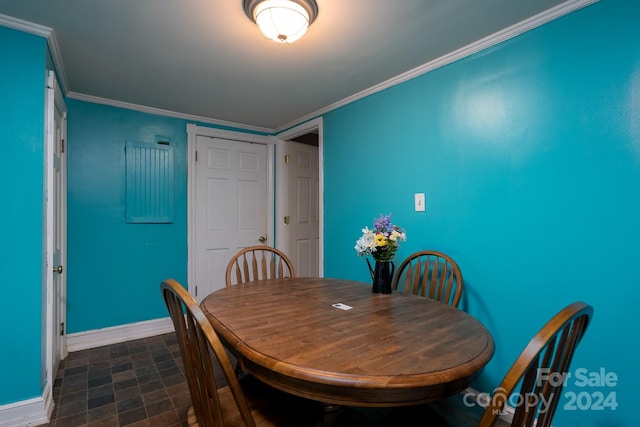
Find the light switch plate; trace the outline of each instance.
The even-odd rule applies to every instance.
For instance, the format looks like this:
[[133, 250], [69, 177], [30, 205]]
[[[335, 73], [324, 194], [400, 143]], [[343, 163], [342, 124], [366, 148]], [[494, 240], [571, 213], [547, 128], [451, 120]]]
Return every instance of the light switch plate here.
[[423, 193], [416, 193], [415, 196], [415, 211], [418, 212], [425, 211], [425, 194]]

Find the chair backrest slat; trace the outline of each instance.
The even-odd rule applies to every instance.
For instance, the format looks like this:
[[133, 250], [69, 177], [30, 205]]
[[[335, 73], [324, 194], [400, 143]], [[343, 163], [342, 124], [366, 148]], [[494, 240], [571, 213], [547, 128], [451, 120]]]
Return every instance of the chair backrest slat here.
[[256, 281], [279, 278], [296, 277], [292, 263], [288, 257], [282, 252], [275, 248], [267, 246], [252, 246], [239, 251], [232, 257], [227, 266], [226, 275], [226, 285], [230, 286], [251, 281]]
[[441, 252], [425, 250], [413, 253], [405, 259], [397, 270], [392, 283], [393, 289], [425, 297], [458, 307], [463, 293], [463, 280], [461, 271], [456, 262], [449, 256]]

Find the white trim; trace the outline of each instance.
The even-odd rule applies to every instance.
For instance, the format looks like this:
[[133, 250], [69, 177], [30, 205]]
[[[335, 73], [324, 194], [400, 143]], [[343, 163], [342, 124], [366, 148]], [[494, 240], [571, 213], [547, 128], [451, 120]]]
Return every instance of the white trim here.
[[53, 29], [49, 27], [33, 23], [6, 15], [0, 14], [0, 26], [2, 26], [23, 32], [46, 38], [53, 32]]
[[48, 44], [56, 70], [57, 75], [60, 80], [61, 88], [64, 94], [69, 98], [94, 103], [153, 114], [222, 126], [266, 133], [273, 133], [275, 129], [248, 125], [205, 117], [187, 114], [156, 108], [150, 107], [93, 96], [70, 91], [67, 81], [60, 52], [54, 30], [48, 27], [0, 14], [0, 26], [2, 26], [38, 36], [47, 39]]
[[196, 190], [195, 185], [196, 180], [193, 171], [195, 171], [195, 155], [197, 143], [197, 135], [199, 127], [194, 124], [188, 123], [186, 127], [187, 133], [187, 240], [187, 288], [191, 293], [195, 287], [190, 285], [195, 279], [196, 275], [196, 271], [195, 256], [191, 255], [195, 253], [195, 228], [189, 224], [195, 224], [196, 216], [194, 203]]
[[275, 188], [274, 179], [276, 171], [275, 162], [276, 139], [271, 136], [267, 137], [267, 209], [267, 241], [272, 243], [274, 247], [278, 247], [279, 243], [276, 238], [275, 225]]
[[0, 14], [0, 26], [2, 26], [41, 37], [46, 38], [48, 45], [56, 70], [56, 74], [60, 81], [61, 89], [66, 95], [68, 89], [68, 85], [63, 65], [62, 59], [55, 34], [55, 32], [52, 28], [5, 15]]
[[459, 60], [524, 33], [596, 2], [600, 0], [569, 0], [561, 4], [538, 14], [491, 35], [438, 58], [362, 91], [295, 120], [289, 123], [276, 128], [276, 132], [282, 131], [312, 118], [320, 116], [328, 112], [349, 104], [373, 94], [397, 85]]
[[47, 38], [49, 48], [55, 68], [57, 78], [59, 79], [60, 83], [61, 90], [65, 95], [68, 94], [69, 87], [63, 64], [62, 58], [55, 34], [54, 30], [52, 30], [50, 35]]
[[275, 172], [275, 187], [280, 190], [275, 192], [276, 219], [275, 224], [275, 240], [278, 244], [278, 248], [285, 253], [290, 253], [290, 228], [284, 224], [283, 215], [289, 212], [289, 179], [290, 174], [284, 158], [290, 153], [290, 142], [277, 136], [275, 138], [276, 150], [276, 154], [275, 159], [276, 163]]
[[53, 358], [54, 338], [56, 327], [54, 323], [54, 307], [56, 303], [54, 294], [53, 273], [54, 237], [54, 178], [55, 128], [55, 74], [51, 71], [47, 71], [45, 89], [45, 107], [44, 116], [45, 120], [44, 139], [44, 196], [43, 205], [44, 217], [43, 232], [44, 236], [43, 245], [43, 294], [44, 298], [42, 310], [43, 322], [43, 332], [42, 341], [44, 345], [44, 350], [41, 354], [44, 372], [41, 372], [41, 377], [47, 384], [51, 384], [56, 374], [53, 370]]
[[4, 427], [18, 427], [35, 426], [47, 423], [53, 411], [53, 403], [51, 390], [51, 386], [47, 384], [43, 392], [42, 396], [0, 406], [0, 424]]
[[144, 338], [167, 333], [174, 332], [172, 320], [168, 317], [159, 319], [138, 322], [117, 326], [69, 334], [66, 341], [68, 352], [98, 347], [106, 345]]
[[151, 107], [103, 98], [95, 96], [81, 94], [74, 92], [69, 92], [67, 95], [69, 98], [126, 109], [175, 118], [227, 127], [236, 128], [242, 130], [252, 131], [266, 133], [273, 133], [275, 129], [255, 126], [194, 115], [182, 113]]
[[188, 269], [188, 290], [192, 295], [196, 295], [196, 259], [195, 255], [196, 251], [196, 239], [194, 227], [189, 225], [196, 223], [195, 201], [196, 184], [194, 171], [196, 166], [195, 159], [197, 136], [206, 136], [237, 141], [263, 144], [267, 146], [267, 179], [268, 183], [267, 192], [267, 212], [268, 236], [274, 235], [274, 185], [273, 181], [274, 173], [274, 161], [275, 139], [269, 136], [200, 126], [189, 122], [186, 126], [188, 150], [187, 171], [188, 186], [187, 191], [187, 215], [188, 255], [187, 259]]
[[[318, 141], [319, 185], [318, 193], [319, 195], [319, 235], [318, 256], [319, 268], [318, 272], [320, 277], [324, 277], [324, 177], [323, 173], [324, 169], [323, 164], [323, 117], [318, 117], [282, 132], [275, 136], [276, 144], [276, 149], [280, 149], [288, 153], [288, 142], [286, 141], [316, 129], [318, 130]], [[288, 191], [277, 191], [276, 210], [277, 213], [288, 211]], [[280, 221], [276, 221], [276, 242], [289, 242], [289, 231]], [[278, 188], [288, 188], [288, 173], [279, 173], [276, 170], [276, 175]], [[287, 243], [285, 253], [289, 250]], [[278, 218], [283, 215], [277, 214]], [[281, 161], [281, 156], [278, 161]]]
[[227, 130], [223, 129], [199, 126], [193, 123], [188, 123], [186, 127], [188, 135], [189, 134], [218, 138], [246, 142], [252, 142], [266, 144], [270, 143], [268, 136], [240, 131]]

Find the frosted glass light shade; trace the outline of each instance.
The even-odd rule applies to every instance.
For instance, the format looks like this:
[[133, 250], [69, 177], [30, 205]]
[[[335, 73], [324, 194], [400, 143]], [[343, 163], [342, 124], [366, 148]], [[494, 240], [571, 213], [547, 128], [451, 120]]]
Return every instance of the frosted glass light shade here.
[[311, 22], [314, 20], [317, 14], [317, 6], [314, 0], [245, 0], [244, 5], [245, 11], [250, 18], [255, 21], [263, 35], [267, 38], [277, 42], [290, 44], [301, 38], [307, 31]]

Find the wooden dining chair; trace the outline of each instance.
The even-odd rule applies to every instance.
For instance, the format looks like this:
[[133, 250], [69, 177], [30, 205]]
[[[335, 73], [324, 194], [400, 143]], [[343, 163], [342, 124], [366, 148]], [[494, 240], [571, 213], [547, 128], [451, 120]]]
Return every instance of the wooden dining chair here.
[[161, 282], [161, 291], [174, 326], [179, 345], [192, 402], [188, 412], [188, 425], [201, 427], [220, 426], [310, 426], [322, 419], [323, 413], [322, 407], [319, 403], [297, 397], [277, 390], [251, 377], [241, 381], [235, 376], [235, 372], [226, 350], [206, 316], [190, 293], [172, 278]]
[[267, 246], [253, 246], [242, 249], [232, 257], [227, 266], [226, 273], [226, 283], [227, 287], [250, 281], [255, 281], [278, 278], [296, 277], [293, 265], [289, 258], [281, 251], [275, 248]]
[[[582, 302], [576, 302], [567, 306], [550, 319], [540, 331], [533, 337], [512, 366], [492, 395], [482, 402], [476, 402], [467, 394], [459, 394], [439, 402], [393, 411], [388, 418], [390, 425], [414, 425], [411, 420], [420, 417], [420, 425], [427, 425], [439, 427], [494, 427], [498, 426], [537, 427], [549, 427], [555, 414], [559, 402], [562, 397], [563, 381], [567, 374], [576, 349], [584, 334], [593, 315], [593, 307]], [[520, 402], [515, 408], [506, 408], [507, 400]], [[518, 399], [508, 400], [514, 395]]]
[[424, 250], [413, 253], [406, 258], [399, 267], [392, 281], [392, 289], [414, 294], [442, 302], [458, 308], [463, 292], [463, 280], [461, 271], [456, 262], [449, 256], [441, 252], [429, 250]]

